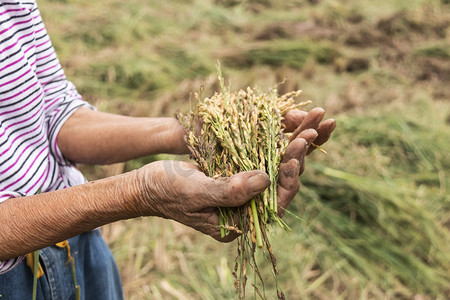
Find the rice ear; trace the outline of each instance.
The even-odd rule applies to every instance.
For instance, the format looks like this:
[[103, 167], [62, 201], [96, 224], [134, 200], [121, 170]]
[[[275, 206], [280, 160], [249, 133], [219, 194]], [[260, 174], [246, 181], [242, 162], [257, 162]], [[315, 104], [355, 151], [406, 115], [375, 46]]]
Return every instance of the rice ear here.
[[[255, 258], [255, 251], [261, 248], [271, 263], [274, 275], [278, 274], [275, 256], [269, 241], [269, 223], [277, 224], [285, 230], [289, 230], [289, 226], [278, 217], [277, 192], [278, 168], [289, 142], [288, 135], [284, 133], [283, 117], [289, 110], [301, 107], [311, 102], [295, 103], [294, 98], [301, 94], [301, 90], [295, 91], [279, 96], [276, 87], [271, 88], [267, 93], [263, 92], [257, 87], [243, 89], [233, 92], [226, 85], [218, 64], [218, 78], [221, 90], [210, 97], [202, 99], [196, 93], [197, 103], [195, 110], [184, 115], [178, 113], [178, 118], [185, 129], [187, 146], [190, 151], [192, 157], [197, 163], [202, 171], [210, 177], [229, 176], [239, 172], [257, 169], [264, 171], [269, 175], [271, 183], [268, 189], [239, 209], [219, 208], [220, 228], [222, 237], [229, 234], [230, 230], [237, 229], [242, 233], [238, 241], [238, 256], [236, 260], [239, 266], [235, 283], [239, 297], [245, 297], [246, 269], [249, 264], [263, 285], [263, 280], [259, 272]], [[232, 220], [234, 213], [238, 213], [239, 224], [228, 224], [227, 220]], [[196, 134], [196, 127], [200, 119], [202, 123], [201, 134]], [[250, 263], [245, 262], [250, 257]]]

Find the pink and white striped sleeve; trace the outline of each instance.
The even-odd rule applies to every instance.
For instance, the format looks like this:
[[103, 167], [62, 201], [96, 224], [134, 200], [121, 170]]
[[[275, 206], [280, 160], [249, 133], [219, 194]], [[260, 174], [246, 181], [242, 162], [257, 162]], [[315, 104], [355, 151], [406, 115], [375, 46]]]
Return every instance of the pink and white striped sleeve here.
[[[26, 255], [24, 255], [4, 261], [0, 261], [0, 274], [6, 273], [6, 272], [11, 270], [12, 269], [20, 263], [21, 263], [25, 256]], [[13, 198], [24, 196], [22, 194], [14, 192], [10, 192], [6, 191], [4, 192], [0, 192], [0, 203], [8, 199]]]
[[34, 2], [33, 16], [37, 42], [35, 44], [35, 74], [42, 88], [44, 95], [44, 104], [46, 128], [50, 147], [50, 151], [57, 160], [60, 165], [71, 165], [71, 163], [65, 159], [57, 146], [56, 142], [58, 133], [65, 121], [80, 107], [87, 107], [94, 109], [93, 107], [83, 100], [73, 83], [68, 81], [56, 53], [41, 17], [39, 10]]

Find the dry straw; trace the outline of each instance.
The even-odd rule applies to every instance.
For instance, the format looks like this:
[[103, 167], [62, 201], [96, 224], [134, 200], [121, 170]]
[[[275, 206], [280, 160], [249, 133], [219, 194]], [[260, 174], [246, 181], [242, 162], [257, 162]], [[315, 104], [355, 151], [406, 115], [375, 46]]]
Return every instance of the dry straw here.
[[[301, 91], [295, 91], [279, 96], [275, 87], [266, 92], [262, 92], [257, 88], [249, 88], [233, 92], [225, 85], [219, 66], [218, 77], [221, 88], [221, 93], [216, 92], [212, 97], [201, 100], [199, 94], [195, 95], [198, 102], [195, 110], [185, 115], [178, 113], [178, 118], [185, 128], [187, 145], [193, 158], [205, 174], [213, 178], [230, 176], [238, 172], [254, 170], [262, 170], [268, 174], [271, 182], [269, 188], [242, 207], [233, 209], [219, 207], [220, 227], [222, 237], [233, 231], [242, 233], [238, 240], [238, 255], [234, 274], [236, 279], [235, 285], [238, 294], [241, 298], [245, 297], [247, 266], [251, 266], [263, 285], [262, 277], [256, 264], [255, 255], [256, 249], [261, 249], [271, 262], [275, 278], [278, 273], [275, 257], [269, 239], [267, 224], [278, 224], [282, 229], [289, 230], [288, 226], [278, 217], [277, 192], [278, 168], [289, 141], [289, 134], [284, 132], [283, 117], [289, 110], [297, 109], [309, 103], [305, 102], [296, 104], [294, 98], [300, 95]], [[264, 290], [261, 291], [253, 284], [256, 293], [265, 299]], [[278, 297], [283, 300], [284, 294], [278, 289]], [[236, 213], [238, 217], [238, 225], [233, 222]]]

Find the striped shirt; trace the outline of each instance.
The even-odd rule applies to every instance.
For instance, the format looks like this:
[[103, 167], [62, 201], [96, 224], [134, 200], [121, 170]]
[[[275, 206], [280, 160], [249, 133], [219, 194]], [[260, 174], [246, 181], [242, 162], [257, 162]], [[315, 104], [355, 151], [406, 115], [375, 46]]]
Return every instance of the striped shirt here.
[[[0, 0], [0, 202], [19, 195], [28, 195], [60, 189], [86, 182], [85, 178], [62, 154], [57, 145], [57, 135], [62, 125], [77, 108], [84, 106], [91, 107], [81, 99], [74, 86], [66, 78], [47, 33], [35, 1]], [[5, 272], [21, 261], [21, 257], [4, 262], [0, 261], [0, 273]]]

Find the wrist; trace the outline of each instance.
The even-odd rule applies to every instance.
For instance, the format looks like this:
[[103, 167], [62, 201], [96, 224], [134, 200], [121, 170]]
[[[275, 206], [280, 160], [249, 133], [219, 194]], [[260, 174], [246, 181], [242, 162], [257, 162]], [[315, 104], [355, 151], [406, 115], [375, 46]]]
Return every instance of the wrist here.
[[171, 141], [171, 149], [170, 153], [173, 154], [187, 154], [190, 152], [189, 151], [186, 145], [185, 136], [185, 131], [183, 127], [179, 121], [175, 118], [171, 118], [171, 129], [168, 137]]
[[139, 170], [134, 170], [117, 176], [122, 176], [114, 189], [116, 190], [116, 194], [121, 194], [122, 201], [114, 204], [119, 206], [121, 217], [122, 215], [121, 219], [127, 219], [139, 217], [146, 215], [143, 208], [142, 202], [143, 196], [142, 197], [143, 192], [142, 183], [144, 181], [141, 175]]
[[144, 136], [146, 143], [147, 154], [158, 154], [162, 153], [171, 154], [187, 154], [188, 152], [184, 138], [185, 134], [184, 129], [176, 118], [170, 118], [151, 118], [147, 119], [146, 127], [146, 132]]
[[163, 183], [163, 176], [161, 173], [160, 160], [146, 165], [134, 171], [130, 172], [129, 184], [132, 188], [130, 189], [133, 203], [128, 208], [132, 214], [133, 213], [135, 217], [148, 216], [157, 216], [161, 217], [163, 211], [161, 203], [164, 201], [164, 197], [167, 193]]

